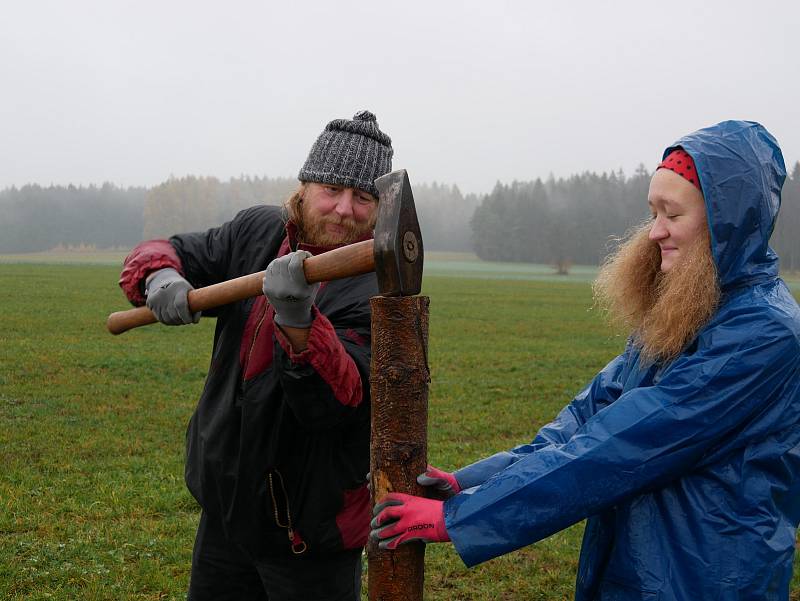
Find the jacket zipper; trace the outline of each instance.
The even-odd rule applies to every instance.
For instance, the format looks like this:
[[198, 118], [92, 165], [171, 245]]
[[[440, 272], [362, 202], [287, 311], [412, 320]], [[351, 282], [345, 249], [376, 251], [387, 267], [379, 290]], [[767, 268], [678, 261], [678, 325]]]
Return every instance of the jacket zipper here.
[[288, 496], [281, 473], [276, 468], [274, 472], [278, 479], [285, 503], [286, 509], [286, 519], [284, 523], [281, 523], [278, 511], [273, 482], [273, 476], [272, 472], [268, 472], [268, 482], [274, 510], [274, 516], [276, 524], [282, 528], [286, 528], [292, 551], [296, 555], [302, 554], [307, 550], [307, 546], [298, 533], [293, 529], [292, 525], [291, 514]]

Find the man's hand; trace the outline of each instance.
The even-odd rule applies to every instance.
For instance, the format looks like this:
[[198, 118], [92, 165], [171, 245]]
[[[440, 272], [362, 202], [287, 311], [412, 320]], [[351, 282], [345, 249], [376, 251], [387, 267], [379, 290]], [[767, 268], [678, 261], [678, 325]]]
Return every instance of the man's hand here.
[[273, 260], [266, 269], [263, 284], [263, 292], [275, 310], [274, 320], [277, 324], [294, 328], [309, 328], [312, 323], [312, 317], [311, 308], [320, 285], [319, 283], [311, 284], [307, 283], [303, 269], [303, 261], [312, 255], [305, 251], [296, 251]]
[[442, 501], [428, 499], [400, 493], [390, 493], [375, 506], [373, 512], [374, 518], [371, 522], [371, 537], [379, 542], [379, 548], [383, 550], [394, 549], [399, 545], [410, 541], [435, 542], [446, 542], [450, 540], [445, 527]]
[[448, 498], [461, 492], [461, 487], [454, 475], [454, 474], [440, 470], [428, 464], [425, 472], [417, 477], [417, 482], [422, 486], [431, 488], [445, 498]]
[[161, 323], [168, 325], [181, 325], [199, 322], [201, 312], [192, 313], [189, 308], [188, 301], [188, 293], [194, 287], [173, 268], [165, 268], [155, 272], [148, 277], [145, 292], [147, 306]]

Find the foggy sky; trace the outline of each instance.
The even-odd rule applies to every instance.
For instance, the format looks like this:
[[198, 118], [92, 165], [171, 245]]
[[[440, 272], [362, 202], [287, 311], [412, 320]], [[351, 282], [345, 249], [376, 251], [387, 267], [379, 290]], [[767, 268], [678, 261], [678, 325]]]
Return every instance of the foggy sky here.
[[729, 118], [759, 120], [779, 139], [788, 166], [800, 158], [800, 1], [738, 0], [670, 4], [662, 2], [417, 1], [392, 2], [134, 1], [2, 2], [0, 6], [0, 188], [28, 183], [154, 185], [173, 175], [211, 175], [224, 179], [242, 174], [295, 177], [317, 135], [329, 120], [369, 108], [395, 143], [395, 168], [408, 168], [411, 181], [455, 183], [465, 192], [488, 192], [496, 182], [622, 169], [630, 176], [641, 161], [652, 171], [664, 147], [688, 132]]

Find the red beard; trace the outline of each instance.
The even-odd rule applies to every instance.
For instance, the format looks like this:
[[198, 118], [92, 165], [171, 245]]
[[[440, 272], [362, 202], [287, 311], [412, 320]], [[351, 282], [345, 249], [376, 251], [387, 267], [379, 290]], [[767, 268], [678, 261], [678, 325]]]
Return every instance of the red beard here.
[[303, 214], [302, 223], [302, 240], [306, 243], [317, 246], [332, 246], [352, 243], [366, 236], [373, 229], [374, 223], [357, 224], [352, 218], [342, 218], [330, 215], [324, 216], [312, 214], [301, 203], [301, 209]]

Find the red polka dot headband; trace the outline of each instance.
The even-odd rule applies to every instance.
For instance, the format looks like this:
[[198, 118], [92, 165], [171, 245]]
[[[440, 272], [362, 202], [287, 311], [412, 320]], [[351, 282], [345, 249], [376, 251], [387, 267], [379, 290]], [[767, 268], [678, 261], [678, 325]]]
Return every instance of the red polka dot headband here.
[[697, 171], [692, 157], [682, 149], [679, 148], [674, 150], [660, 163], [656, 169], [665, 168], [673, 171], [697, 187], [702, 192]]

